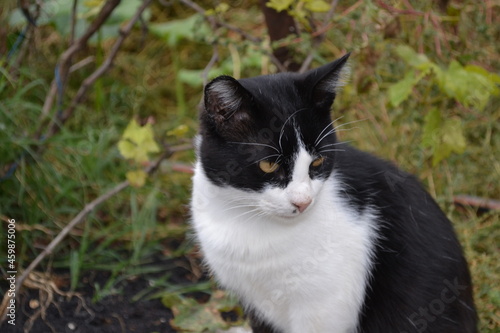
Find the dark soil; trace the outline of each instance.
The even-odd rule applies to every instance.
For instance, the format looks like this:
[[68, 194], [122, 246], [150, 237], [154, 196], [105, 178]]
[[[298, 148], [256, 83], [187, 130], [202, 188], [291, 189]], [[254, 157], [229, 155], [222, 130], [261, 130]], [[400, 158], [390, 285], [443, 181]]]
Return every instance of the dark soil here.
[[[95, 294], [95, 285], [104, 286], [111, 276], [109, 272], [91, 271], [85, 273], [81, 279], [80, 287], [75, 291], [80, 295], [70, 297], [56, 294], [52, 303], [48, 308], [44, 317], [38, 316], [29, 330], [25, 331], [29, 320], [37, 311], [41, 302], [41, 290], [27, 289], [22, 292], [17, 301], [15, 326], [11, 325], [6, 321], [0, 326], [0, 333], [19, 333], [23, 332], [38, 333], [118, 333], [122, 332], [159, 333], [177, 332], [170, 326], [169, 322], [173, 317], [172, 312], [163, 305], [159, 299], [144, 299], [134, 302], [132, 298], [149, 287], [149, 278], [143, 275], [126, 279], [117, 283], [114, 288], [119, 290], [116, 294], [108, 296], [97, 302], [92, 301]], [[185, 276], [191, 274], [185, 269], [178, 266], [169, 272], [171, 276], [169, 280], [173, 283], [184, 284], [193, 283]], [[63, 291], [67, 291], [69, 284], [69, 273], [60, 272], [56, 275], [63, 283], [59, 288]]]

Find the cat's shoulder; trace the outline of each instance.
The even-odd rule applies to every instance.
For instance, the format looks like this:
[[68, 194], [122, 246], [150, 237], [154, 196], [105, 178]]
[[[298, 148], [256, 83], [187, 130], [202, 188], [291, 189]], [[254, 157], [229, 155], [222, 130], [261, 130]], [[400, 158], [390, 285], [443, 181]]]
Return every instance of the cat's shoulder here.
[[386, 181], [388, 177], [392, 177], [413, 178], [413, 176], [399, 168], [395, 163], [358, 149], [346, 143], [342, 147], [341, 151], [337, 152], [335, 159], [335, 166], [338, 171], [345, 176], [362, 180], [370, 179], [373, 181]]
[[355, 207], [362, 209], [368, 205], [372, 205], [381, 207], [390, 206], [407, 206], [408, 201], [415, 203], [415, 198], [426, 198], [428, 195], [424, 188], [416, 177], [400, 168], [394, 163], [358, 149], [347, 144], [336, 154], [335, 169], [335, 174], [344, 186], [342, 192]]

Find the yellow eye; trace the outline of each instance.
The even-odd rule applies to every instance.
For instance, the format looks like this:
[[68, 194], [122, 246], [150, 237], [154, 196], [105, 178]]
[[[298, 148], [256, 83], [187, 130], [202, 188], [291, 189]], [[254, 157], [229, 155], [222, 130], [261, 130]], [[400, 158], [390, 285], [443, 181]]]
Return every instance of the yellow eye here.
[[259, 162], [259, 166], [262, 171], [266, 173], [270, 173], [274, 172], [279, 169], [279, 164], [277, 163], [272, 162], [265, 160], [263, 160]]
[[310, 164], [314, 167], [318, 167], [323, 164], [324, 160], [324, 157], [320, 157], [316, 159]]

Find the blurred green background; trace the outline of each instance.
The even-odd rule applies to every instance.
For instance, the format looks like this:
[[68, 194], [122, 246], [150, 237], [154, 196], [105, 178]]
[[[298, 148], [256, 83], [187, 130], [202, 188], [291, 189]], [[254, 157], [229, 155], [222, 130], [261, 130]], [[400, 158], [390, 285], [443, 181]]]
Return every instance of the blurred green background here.
[[[158, 262], [158, 257], [190, 259], [190, 289], [216, 295], [216, 287], [202, 276], [196, 249], [189, 235], [190, 164], [194, 159], [193, 149], [187, 149], [198, 128], [197, 114], [204, 81], [221, 74], [245, 77], [280, 71], [269, 56], [277, 47], [286, 47], [289, 61], [300, 64], [309, 56], [316, 67], [351, 51], [351, 79], [334, 104], [334, 118], [343, 116], [340, 122], [359, 121], [338, 135], [358, 147], [387, 159], [418, 176], [453, 222], [470, 263], [482, 332], [500, 332], [500, 232], [499, 211], [456, 206], [457, 195], [500, 199], [500, 0], [385, 1], [353, 0], [332, 1], [336, 6], [330, 15], [331, 3], [322, 1], [275, 0], [268, 3], [294, 19], [297, 33], [276, 42], [269, 39], [261, 5], [258, 1], [152, 1], [119, 50], [110, 69], [89, 86], [88, 93], [64, 122], [60, 119], [85, 81], [108, 58], [119, 35], [143, 1], [122, 1], [85, 46], [71, 58], [72, 69], [66, 80], [55, 69], [73, 39], [81, 37], [105, 5], [105, 0], [79, 1], [73, 11], [73, 1], [6, 1], [0, 11], [0, 213], [3, 235], [7, 231], [7, 219], [17, 220], [16, 260], [20, 273], [86, 205], [128, 178], [133, 184], [96, 207], [35, 270], [41, 272], [68, 272], [71, 290], [79, 289], [82, 274], [90, 270], [110, 272], [106, 285], [96, 286], [95, 301], [121, 291], [112, 288], [125, 277], [154, 275], [164, 304], [182, 314], [187, 289], [165, 281], [169, 271]], [[133, 141], [139, 136], [145, 156], [127, 155], [119, 147], [120, 140]], [[170, 147], [182, 147], [160, 163], [157, 171], [148, 176], [141, 172]], [[6, 275], [6, 238], [0, 238], [1, 274]], [[21, 7], [28, 10], [37, 27], [29, 24]], [[129, 137], [123, 135], [127, 127], [135, 125]], [[54, 101], [47, 107], [48, 96]]]

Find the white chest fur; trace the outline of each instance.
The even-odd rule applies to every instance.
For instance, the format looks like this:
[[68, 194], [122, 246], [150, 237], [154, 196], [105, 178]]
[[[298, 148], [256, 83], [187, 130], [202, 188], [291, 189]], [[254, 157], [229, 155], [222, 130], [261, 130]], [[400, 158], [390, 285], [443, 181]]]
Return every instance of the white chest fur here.
[[375, 243], [374, 216], [369, 213], [360, 215], [348, 208], [342, 198], [337, 195], [339, 183], [333, 174], [317, 192], [313, 206], [296, 217], [280, 218], [264, 213], [258, 208], [258, 193], [251, 193], [231, 188], [221, 188], [209, 182], [198, 162], [193, 179], [192, 223], [206, 261], [218, 281], [226, 288], [237, 294], [245, 305], [257, 310], [258, 314], [284, 332], [291, 333], [348, 333], [355, 332], [369, 274], [371, 262], [371, 254]]

